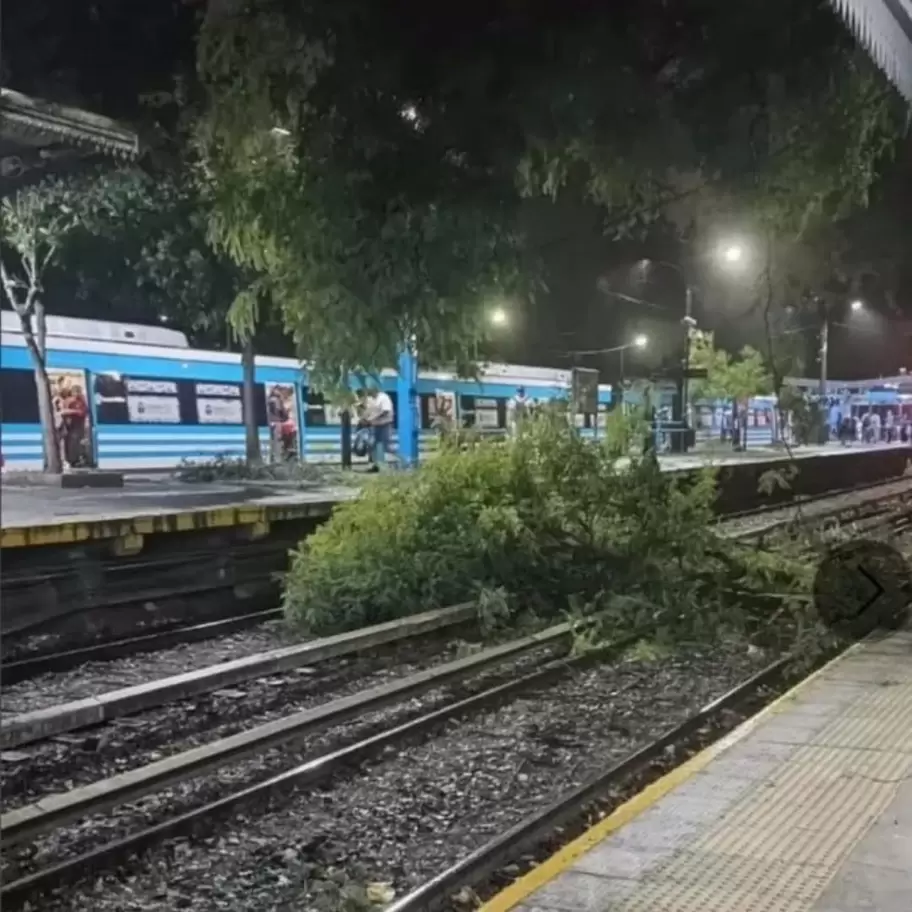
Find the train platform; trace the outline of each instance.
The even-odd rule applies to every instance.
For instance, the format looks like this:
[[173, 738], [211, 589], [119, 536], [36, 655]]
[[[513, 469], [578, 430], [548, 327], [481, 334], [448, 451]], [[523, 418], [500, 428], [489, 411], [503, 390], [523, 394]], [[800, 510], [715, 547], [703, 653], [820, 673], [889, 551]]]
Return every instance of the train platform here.
[[[17, 479], [17, 473], [11, 471], [4, 476], [0, 504], [3, 549], [49, 545], [68, 545], [95, 540], [243, 526], [327, 516], [336, 504], [357, 496], [357, 487], [327, 486], [297, 487], [274, 482], [186, 483], [169, 474], [127, 474], [122, 488], [61, 488]], [[721, 467], [780, 460], [786, 457], [781, 448], [757, 447], [738, 453], [722, 449], [659, 457], [665, 471], [684, 471], [706, 465]], [[796, 459], [847, 453], [846, 448], [835, 445], [824, 447], [801, 447], [791, 451]], [[887, 448], [855, 446], [849, 452]]]
[[900, 631], [855, 645], [735, 731], [654, 784], [484, 905], [483, 912], [861, 912], [907, 912], [912, 906], [912, 632]]
[[0, 512], [3, 548], [72, 544], [127, 535], [146, 535], [222, 528], [327, 516], [336, 504], [357, 496], [356, 489], [336, 486], [302, 488], [271, 483], [185, 483], [168, 476], [127, 476], [121, 489], [67, 489], [38, 485], [3, 484]]

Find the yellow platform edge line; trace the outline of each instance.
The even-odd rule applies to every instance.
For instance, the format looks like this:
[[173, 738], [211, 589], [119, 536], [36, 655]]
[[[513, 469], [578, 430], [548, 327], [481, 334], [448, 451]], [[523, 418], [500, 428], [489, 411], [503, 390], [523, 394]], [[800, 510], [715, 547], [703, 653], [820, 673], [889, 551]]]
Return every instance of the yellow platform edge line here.
[[573, 866], [579, 859], [607, 838], [642, 814], [679, 786], [707, 767], [716, 758], [746, 737], [771, 717], [786, 711], [804, 689], [860, 647], [861, 643], [852, 645], [723, 737], [662, 777], [651, 784], [571, 842], [483, 904], [478, 912], [508, 912], [528, 899], [545, 885]]
[[259, 506], [242, 504], [222, 507], [190, 509], [120, 518], [102, 517], [63, 523], [16, 527], [0, 530], [0, 546], [4, 549], [35, 547], [50, 545], [60, 546], [116, 538], [131, 534], [171, 534], [180, 532], [245, 526], [256, 522], [304, 519], [323, 513], [335, 506], [335, 502], [314, 501], [300, 504]]

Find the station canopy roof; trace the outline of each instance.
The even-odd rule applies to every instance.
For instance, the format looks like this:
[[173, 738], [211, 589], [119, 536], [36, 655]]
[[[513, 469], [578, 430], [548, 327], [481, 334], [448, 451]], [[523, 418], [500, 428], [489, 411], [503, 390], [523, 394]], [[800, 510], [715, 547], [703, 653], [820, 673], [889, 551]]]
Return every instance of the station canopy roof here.
[[0, 197], [49, 176], [113, 158], [127, 161], [136, 159], [140, 151], [140, 141], [136, 133], [113, 120], [75, 108], [37, 100], [8, 89], [0, 88]]
[[860, 42], [908, 102], [912, 105], [912, 0], [830, 0]]

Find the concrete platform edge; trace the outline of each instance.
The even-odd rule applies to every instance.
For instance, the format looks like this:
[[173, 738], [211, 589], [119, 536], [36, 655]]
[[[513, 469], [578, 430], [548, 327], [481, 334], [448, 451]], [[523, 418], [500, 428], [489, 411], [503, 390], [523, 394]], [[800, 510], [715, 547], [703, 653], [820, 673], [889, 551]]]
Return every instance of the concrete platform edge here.
[[789, 710], [803, 690], [861, 648], [861, 644], [855, 644], [832, 659], [728, 734], [648, 786], [574, 840], [493, 897], [481, 906], [480, 912], [509, 912], [532, 898], [535, 893], [565, 872], [606, 839], [647, 811], [667, 795], [691, 779], [724, 753], [736, 745], [773, 717]]

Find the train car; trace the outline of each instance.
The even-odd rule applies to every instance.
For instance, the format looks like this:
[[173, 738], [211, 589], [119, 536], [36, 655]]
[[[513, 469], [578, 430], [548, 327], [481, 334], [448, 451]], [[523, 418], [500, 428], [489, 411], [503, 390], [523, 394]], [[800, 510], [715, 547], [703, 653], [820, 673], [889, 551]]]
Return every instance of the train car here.
[[[193, 350], [184, 334], [167, 328], [48, 316], [47, 365], [53, 392], [65, 387], [82, 391], [90, 408], [83, 443], [84, 464], [110, 469], [151, 469], [175, 467], [185, 460], [204, 461], [220, 456], [243, 456], [245, 441], [242, 412], [242, 368], [239, 354]], [[3, 311], [0, 359], [0, 408], [2, 412], [2, 451], [6, 470], [40, 469], [43, 463], [41, 431], [33, 369], [17, 315]], [[256, 402], [260, 441], [265, 453], [271, 445], [267, 403], [270, 398], [283, 402], [293, 429], [283, 440], [299, 456], [303, 443], [304, 375], [297, 361], [259, 356], [256, 366]]]
[[[869, 414], [878, 414], [883, 427], [889, 421], [896, 426], [912, 423], [912, 377], [903, 372], [895, 376], [850, 381], [832, 380], [827, 383], [826, 398], [832, 424], [837, 412], [841, 417], [850, 416], [859, 421]], [[820, 386], [818, 380], [802, 378], [788, 378], [786, 383], [814, 400], [820, 399]]]
[[[242, 457], [245, 447], [242, 401], [242, 368], [239, 354], [194, 350], [183, 333], [161, 326], [147, 326], [48, 316], [47, 365], [52, 389], [78, 389], [90, 405], [82, 444], [83, 464], [106, 469], [167, 469], [189, 461]], [[508, 402], [522, 385], [532, 400], [542, 402], [570, 396], [571, 372], [501, 364], [485, 365], [477, 379], [464, 379], [447, 372], [421, 371], [418, 381], [421, 454], [433, 453], [438, 437], [434, 426], [438, 410], [445, 409], [462, 427], [474, 427], [491, 436], [506, 433]], [[338, 464], [341, 458], [341, 411], [308, 386], [307, 371], [296, 360], [257, 356], [255, 403], [261, 446], [267, 459], [276, 448], [269, 424], [270, 402], [278, 400], [292, 430], [282, 435], [283, 456]], [[40, 469], [43, 463], [41, 432], [33, 370], [17, 315], [3, 311], [0, 368], [0, 417], [2, 421], [2, 453], [6, 470]], [[599, 426], [603, 428], [612, 402], [612, 388], [606, 385], [599, 388]], [[384, 371], [378, 379], [398, 410], [395, 371]], [[589, 417], [577, 416], [582, 434], [594, 435], [597, 429]]]
[[[436, 428], [438, 415], [442, 412], [459, 427], [474, 429], [489, 437], [506, 435], [509, 403], [521, 386], [534, 404], [569, 398], [571, 390], [571, 371], [495, 363], [483, 365], [476, 378], [460, 378], [450, 372], [424, 370], [419, 372], [417, 387], [418, 398], [419, 454], [425, 458], [436, 450], [439, 438]], [[307, 414], [306, 457], [309, 461], [339, 462], [341, 458], [341, 412], [316, 391], [310, 391], [308, 398]], [[613, 404], [611, 385], [600, 385], [599, 390], [599, 407], [598, 428], [590, 416], [577, 415], [577, 426], [584, 437], [596, 436], [599, 427], [604, 432], [607, 415]], [[380, 385], [393, 401], [394, 411], [398, 414], [397, 379], [394, 371], [384, 371], [379, 378]], [[398, 444], [394, 434], [393, 447]]]
[[[748, 400], [743, 409], [743, 419], [746, 424], [746, 446], [768, 446], [781, 438], [781, 430], [779, 426], [778, 401], [775, 396], [757, 396]], [[694, 402], [692, 420], [698, 442], [724, 438], [724, 430], [731, 427], [732, 407], [730, 402], [720, 400], [712, 401], [702, 401]]]

